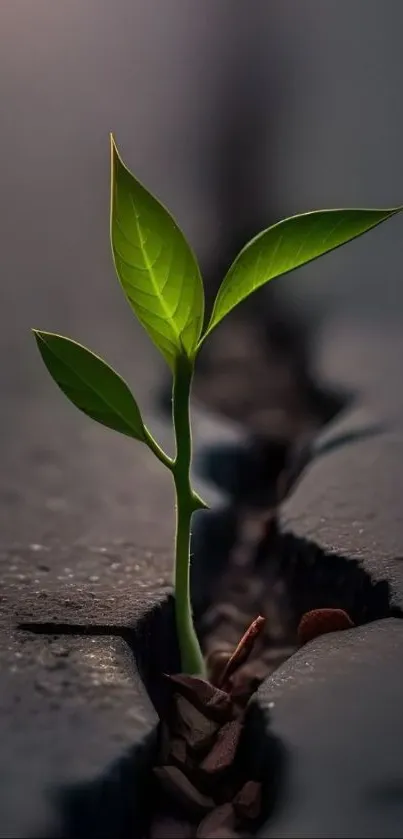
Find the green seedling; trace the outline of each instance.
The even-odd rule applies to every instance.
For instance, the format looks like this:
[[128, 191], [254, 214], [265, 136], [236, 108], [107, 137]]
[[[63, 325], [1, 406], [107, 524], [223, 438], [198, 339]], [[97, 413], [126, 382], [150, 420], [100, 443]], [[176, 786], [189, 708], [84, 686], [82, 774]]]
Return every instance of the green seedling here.
[[62, 391], [76, 406], [93, 419], [146, 445], [171, 473], [176, 493], [176, 526], [174, 588], [176, 621], [183, 673], [204, 674], [203, 658], [193, 624], [189, 587], [191, 518], [194, 512], [206, 506], [191, 486], [192, 441], [190, 419], [190, 394], [196, 359], [202, 344], [232, 309], [271, 279], [288, 273], [372, 229], [403, 209], [342, 209], [313, 211], [285, 219], [260, 233], [243, 248], [229, 269], [218, 292], [210, 319], [204, 326], [204, 293], [202, 280], [196, 257], [170, 213], [139, 182], [126, 167], [111, 136], [111, 197], [110, 230], [114, 265], [123, 290], [136, 316], [170, 367], [173, 383], [173, 421], [176, 445], [175, 457], [171, 458], [161, 448], [144, 423], [138, 405], [124, 380], [102, 359], [75, 341], [57, 334], [33, 330], [44, 364]]

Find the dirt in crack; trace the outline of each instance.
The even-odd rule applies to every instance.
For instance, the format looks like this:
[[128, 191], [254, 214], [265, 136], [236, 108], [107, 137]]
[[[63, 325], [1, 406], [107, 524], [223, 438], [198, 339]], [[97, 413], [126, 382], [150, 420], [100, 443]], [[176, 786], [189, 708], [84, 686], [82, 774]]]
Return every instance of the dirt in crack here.
[[[255, 688], [296, 650], [303, 640], [312, 634], [362, 623], [392, 615], [388, 582], [374, 584], [359, 564], [338, 556], [326, 556], [316, 545], [279, 532], [277, 512], [282, 501], [290, 492], [314, 452], [319, 431], [351, 401], [351, 394], [336, 393], [317, 382], [311, 372], [307, 336], [289, 316], [272, 318], [268, 325], [255, 309], [252, 316], [228, 323], [229, 334], [219, 330], [196, 380], [196, 395], [216, 412], [241, 423], [249, 436], [249, 446], [212, 449], [205, 454], [204, 475], [226, 491], [232, 500], [225, 513], [232, 536], [226, 540], [225, 563], [221, 557], [218, 569], [208, 567], [204, 572], [204, 581], [210, 574], [209, 595], [196, 615], [205, 654], [212, 673], [228, 657], [240, 634], [258, 613], [265, 617], [265, 628], [248, 661], [236, 672], [240, 690], [248, 691]], [[325, 609], [334, 611], [316, 615], [314, 623], [297, 632], [304, 613]], [[200, 561], [210, 566], [205, 548]], [[216, 557], [220, 549], [215, 545], [211, 553]], [[194, 570], [196, 596], [198, 568]]]
[[[400, 609], [391, 605], [390, 587], [387, 581], [373, 581], [358, 562], [336, 554], [328, 555], [314, 543], [279, 531], [274, 520], [269, 520], [262, 535], [262, 523], [259, 519], [248, 519], [248, 529], [245, 524], [244, 539], [231, 553], [227, 566], [215, 586], [215, 600], [200, 618], [199, 629], [206, 657], [212, 671], [228, 658], [242, 627], [248, 624], [254, 614], [259, 613], [265, 618], [265, 626], [247, 662], [236, 673], [237, 690], [247, 693], [258, 688], [259, 684], [292, 655], [306, 640], [325, 632], [348, 628], [391, 616], [401, 617]], [[312, 619], [308, 630], [308, 617]]]
[[[213, 410], [241, 423], [249, 435], [249, 446], [207, 451], [204, 462], [204, 475], [230, 494], [231, 502], [225, 514], [232, 530], [232, 538], [225, 547], [226, 563], [221, 561], [219, 571], [211, 569], [210, 601], [197, 611], [198, 628], [212, 673], [228, 655], [242, 632], [258, 613], [265, 617], [265, 628], [249, 660], [237, 673], [240, 690], [251, 690], [293, 653], [298, 645], [296, 613], [288, 584], [278, 559], [281, 541], [276, 524], [278, 506], [306, 461], [306, 453], [319, 430], [339, 413], [347, 401], [346, 395], [332, 392], [318, 385], [311, 375], [306, 333], [289, 317], [271, 318], [269, 325], [255, 310], [252, 317], [235, 319], [227, 326], [231, 333], [218, 332], [196, 380], [196, 395]], [[314, 607], [326, 605], [318, 601]], [[196, 581], [198, 568], [193, 571]]]
[[[199, 628], [207, 658], [209, 682], [180, 674], [168, 679], [171, 689], [170, 701], [161, 715], [162, 723], [160, 747], [153, 771], [156, 781], [154, 805], [148, 836], [154, 839], [171, 836], [202, 837], [229, 837], [252, 835], [271, 813], [277, 799], [268, 797], [268, 784], [275, 785], [281, 775], [281, 749], [267, 770], [268, 763], [253, 767], [243, 756], [241, 742], [245, 734], [255, 750], [263, 740], [267, 753], [274, 755], [267, 719], [252, 737], [247, 715], [253, 706], [250, 701], [259, 684], [298, 647], [320, 634], [343, 629], [400, 613], [391, 607], [388, 582], [373, 582], [357, 562], [338, 556], [325, 554], [315, 544], [278, 531], [275, 521], [271, 520], [262, 537], [258, 539], [251, 523], [241, 551], [238, 542], [218, 587], [216, 600], [201, 617]], [[240, 633], [260, 609], [264, 614], [253, 621], [239, 643]], [[251, 559], [248, 568], [240, 561], [246, 556]]]
[[245, 730], [247, 707], [253, 691], [240, 693], [237, 688], [236, 674], [248, 659], [263, 629], [265, 620], [259, 615], [244, 634], [228, 659], [210, 675], [210, 680], [180, 674], [167, 677], [171, 690], [171, 698], [163, 718], [157, 764], [152, 771], [157, 782], [155, 809], [151, 821], [149, 833], [150, 839], [172, 836], [201, 837], [209, 838], [215, 836], [228, 837], [248, 834], [262, 816], [262, 778], [251, 777], [249, 765], [239, 759], [239, 751]]

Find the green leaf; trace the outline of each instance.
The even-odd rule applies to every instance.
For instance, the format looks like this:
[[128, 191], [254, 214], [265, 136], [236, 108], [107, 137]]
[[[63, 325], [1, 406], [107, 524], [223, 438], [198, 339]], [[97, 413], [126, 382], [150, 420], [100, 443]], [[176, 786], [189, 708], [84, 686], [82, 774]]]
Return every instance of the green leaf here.
[[230, 268], [218, 292], [209, 325], [202, 339], [239, 303], [271, 279], [287, 273], [354, 239], [402, 210], [402, 207], [390, 209], [343, 209], [315, 211], [294, 216], [281, 221], [258, 235], [242, 249]]
[[147, 442], [147, 434], [136, 402], [124, 380], [100, 358], [84, 347], [70, 339], [53, 333], [33, 330], [41, 356], [49, 372], [57, 384], [74, 405], [93, 419], [106, 426], [136, 439]]
[[142, 186], [125, 166], [111, 136], [111, 242], [116, 272], [129, 302], [138, 318], [169, 364], [173, 369], [178, 355], [184, 354], [193, 359], [202, 328], [204, 312], [204, 294], [202, 280], [196, 259], [184, 236], [166, 209]]

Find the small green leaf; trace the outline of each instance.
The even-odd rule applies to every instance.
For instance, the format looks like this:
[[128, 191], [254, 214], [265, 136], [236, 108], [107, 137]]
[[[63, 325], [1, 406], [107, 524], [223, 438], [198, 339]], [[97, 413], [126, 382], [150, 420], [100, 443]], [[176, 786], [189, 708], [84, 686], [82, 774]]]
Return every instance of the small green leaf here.
[[383, 209], [343, 209], [315, 211], [294, 216], [281, 221], [258, 235], [242, 249], [230, 268], [218, 292], [209, 325], [202, 339], [240, 302], [271, 279], [290, 272], [297, 268], [346, 243], [368, 231], [402, 210], [401, 208]]
[[129, 302], [138, 318], [172, 369], [177, 356], [183, 354], [193, 358], [202, 329], [204, 312], [204, 296], [202, 280], [196, 259], [184, 236], [168, 212], [135, 178], [124, 164], [111, 137], [111, 242], [116, 272]]
[[84, 347], [70, 339], [53, 333], [33, 330], [43, 360], [49, 372], [57, 384], [74, 405], [93, 419], [106, 426], [136, 439], [147, 442], [147, 434], [136, 402], [124, 380], [100, 358]]

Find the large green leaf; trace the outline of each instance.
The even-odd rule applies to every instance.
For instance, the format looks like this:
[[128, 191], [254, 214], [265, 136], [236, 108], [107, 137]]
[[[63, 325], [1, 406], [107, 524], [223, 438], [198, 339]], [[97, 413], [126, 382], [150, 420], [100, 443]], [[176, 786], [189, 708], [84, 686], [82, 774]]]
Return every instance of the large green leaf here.
[[184, 236], [166, 209], [142, 186], [125, 166], [111, 137], [112, 174], [111, 193], [111, 242], [116, 271], [126, 295], [136, 315], [171, 367], [174, 367], [176, 357], [184, 353], [191, 358], [194, 354], [203, 324], [204, 306], [204, 296], [202, 280], [196, 259]]
[[383, 209], [343, 209], [315, 211], [291, 217], [281, 221], [258, 235], [245, 246], [231, 266], [218, 292], [210, 321], [204, 337], [240, 302], [271, 279], [287, 273], [354, 239], [399, 212], [403, 208]]
[[50, 374], [61, 389], [74, 405], [93, 419], [110, 428], [147, 443], [146, 433], [138, 406], [127, 385], [121, 377], [100, 358], [84, 347], [70, 339], [53, 333], [33, 330], [43, 360]]

